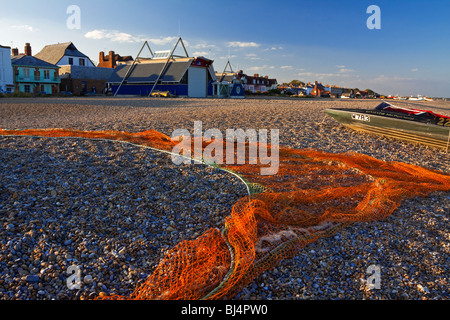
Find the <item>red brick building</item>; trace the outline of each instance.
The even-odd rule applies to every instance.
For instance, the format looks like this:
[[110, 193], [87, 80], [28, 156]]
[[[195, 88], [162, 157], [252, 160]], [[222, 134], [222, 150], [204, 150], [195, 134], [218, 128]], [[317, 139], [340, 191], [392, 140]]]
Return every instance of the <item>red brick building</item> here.
[[124, 62], [133, 61], [133, 58], [130, 56], [121, 56], [113, 51], [109, 51], [109, 53], [107, 56], [102, 50], [99, 54], [99, 62], [97, 66], [98, 67], [110, 68], [114, 68], [116, 67], [118, 63]]
[[[258, 92], [264, 93], [267, 92], [272, 89], [276, 89], [277, 87], [277, 80], [275, 79], [270, 78], [267, 76], [261, 76], [258, 74], [254, 74], [253, 76], [249, 76], [245, 74], [242, 74], [241, 78], [242, 78], [244, 85], [245, 90], [248, 91], [255, 93]], [[243, 71], [239, 71], [240, 74]]]

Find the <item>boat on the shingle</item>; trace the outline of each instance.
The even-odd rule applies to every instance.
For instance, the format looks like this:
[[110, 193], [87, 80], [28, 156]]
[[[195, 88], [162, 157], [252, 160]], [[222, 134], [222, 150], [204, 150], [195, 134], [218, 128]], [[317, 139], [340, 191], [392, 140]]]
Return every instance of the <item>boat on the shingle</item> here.
[[438, 114], [431, 111], [400, 107], [391, 104], [387, 102], [383, 102], [374, 109], [356, 109], [336, 108], [326, 109], [325, 113], [344, 125], [352, 129], [402, 140], [444, 149], [450, 151], [450, 117]]

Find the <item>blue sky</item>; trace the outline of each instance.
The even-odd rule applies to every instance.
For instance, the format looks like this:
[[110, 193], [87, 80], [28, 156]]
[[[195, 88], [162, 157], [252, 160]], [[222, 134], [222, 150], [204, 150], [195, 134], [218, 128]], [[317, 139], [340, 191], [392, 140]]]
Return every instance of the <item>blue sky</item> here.
[[[22, 52], [25, 42], [31, 42], [34, 55], [48, 44], [72, 41], [79, 49], [97, 63], [99, 52], [113, 50], [120, 55], [131, 55], [135, 57], [145, 40], [149, 41], [152, 51], [172, 49], [180, 33], [190, 55], [203, 55], [214, 60], [214, 66], [217, 71], [222, 71], [229, 56], [234, 70], [242, 69], [247, 74], [259, 74], [277, 78], [280, 83], [295, 79], [312, 82], [316, 80], [326, 84], [372, 89], [383, 94], [420, 95], [450, 98], [450, 0], [417, 1], [377, 0], [270, 1], [260, 0], [197, 1], [175, 0], [145, 1], [99, 1], [69, 0], [28, 1], [22, 0], [13, 6], [3, 7], [0, 13], [0, 44], [16, 47]], [[370, 15], [366, 11], [370, 5], [377, 5], [381, 10], [381, 29], [369, 30], [365, 24]], [[68, 29], [66, 23], [70, 15], [66, 11], [71, 4], [80, 7], [80, 29]]]

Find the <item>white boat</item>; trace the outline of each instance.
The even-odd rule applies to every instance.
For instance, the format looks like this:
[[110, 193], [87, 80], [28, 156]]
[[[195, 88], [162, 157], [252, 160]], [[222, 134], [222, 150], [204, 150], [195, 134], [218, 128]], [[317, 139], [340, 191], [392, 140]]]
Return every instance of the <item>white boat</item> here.
[[414, 101], [423, 101], [424, 99], [424, 97], [420, 95], [416, 96], [418, 97], [412, 97], [414, 96], [409, 97], [408, 101], [409, 100]]

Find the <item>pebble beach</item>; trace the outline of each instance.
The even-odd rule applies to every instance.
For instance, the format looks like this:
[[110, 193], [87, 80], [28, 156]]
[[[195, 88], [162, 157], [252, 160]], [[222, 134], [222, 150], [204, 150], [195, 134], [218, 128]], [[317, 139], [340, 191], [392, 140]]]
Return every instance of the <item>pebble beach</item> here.
[[[130, 295], [149, 275], [167, 251], [183, 240], [193, 240], [211, 227], [221, 229], [234, 204], [247, 193], [247, 189], [238, 178], [221, 170], [203, 165], [174, 165], [169, 155], [146, 148], [119, 142], [35, 137], [0, 137], [0, 300], [87, 300], [102, 295]], [[280, 144], [297, 149], [312, 148], [334, 153], [357, 152], [385, 161], [401, 161], [450, 174], [450, 155], [442, 150], [352, 131], [322, 113], [327, 108], [340, 107], [368, 109], [380, 104], [380, 100], [272, 98], [222, 99], [72, 97], [66, 98], [0, 98], [0, 129], [28, 129], [59, 128], [83, 130], [112, 130], [139, 132], [153, 129], [170, 136], [175, 129], [193, 130], [194, 121], [202, 121], [203, 129], [279, 129]], [[239, 300], [325, 300], [334, 299], [357, 300], [445, 300], [449, 299], [450, 233], [449, 223], [450, 193], [438, 192], [427, 197], [408, 199], [387, 219], [368, 223], [354, 223], [328, 238], [323, 238], [301, 250], [294, 258], [283, 260], [273, 269], [262, 274], [232, 299]], [[397, 105], [426, 109], [450, 116], [450, 101], [392, 101]], [[79, 289], [69, 290], [67, 283], [69, 266], [79, 266], [81, 281]], [[372, 265], [380, 269], [380, 288], [367, 287], [368, 269]]]

